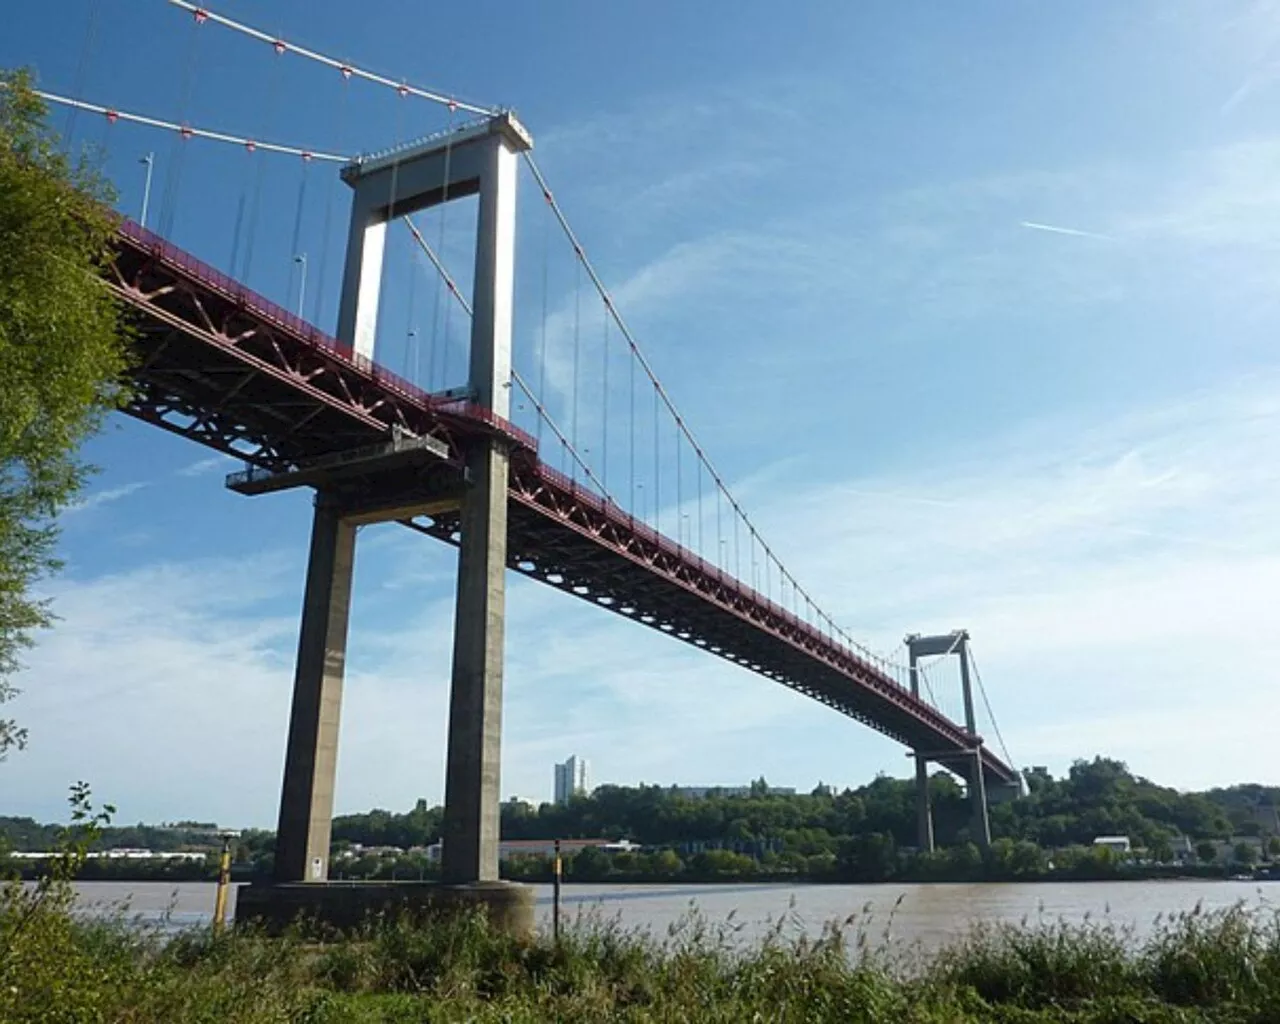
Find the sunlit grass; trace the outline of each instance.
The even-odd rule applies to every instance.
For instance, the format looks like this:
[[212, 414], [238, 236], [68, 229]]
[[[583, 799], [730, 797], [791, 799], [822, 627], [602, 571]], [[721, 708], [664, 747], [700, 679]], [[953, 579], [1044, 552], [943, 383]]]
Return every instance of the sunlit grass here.
[[933, 956], [905, 949], [893, 939], [893, 915], [876, 920], [868, 907], [806, 938], [792, 912], [775, 920], [763, 939], [748, 942], [736, 916], [714, 922], [692, 908], [660, 935], [624, 927], [618, 917], [587, 910], [569, 922], [558, 945], [547, 936], [524, 942], [493, 932], [478, 914], [421, 926], [399, 920], [379, 921], [341, 940], [300, 929], [275, 939], [245, 928], [215, 936], [203, 931], [178, 935], [143, 926], [123, 913], [104, 921], [79, 920], [55, 901], [32, 914], [10, 895], [0, 906], [0, 1021], [258, 1022], [437, 1021], [635, 1021], [1104, 1022], [1280, 1022], [1280, 915], [1264, 901], [1212, 913], [1200, 909], [1158, 920], [1148, 936], [1104, 919], [1074, 924], [1040, 921], [974, 928], [965, 938]]

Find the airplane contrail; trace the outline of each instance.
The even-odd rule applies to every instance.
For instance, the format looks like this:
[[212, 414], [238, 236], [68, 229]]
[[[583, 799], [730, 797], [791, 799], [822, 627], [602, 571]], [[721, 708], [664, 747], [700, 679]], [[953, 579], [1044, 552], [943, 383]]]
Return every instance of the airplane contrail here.
[[1091, 238], [1110, 241], [1114, 239], [1107, 235], [1083, 230], [1023, 220], [1019, 222], [1019, 226], [1030, 229], [1069, 236]]

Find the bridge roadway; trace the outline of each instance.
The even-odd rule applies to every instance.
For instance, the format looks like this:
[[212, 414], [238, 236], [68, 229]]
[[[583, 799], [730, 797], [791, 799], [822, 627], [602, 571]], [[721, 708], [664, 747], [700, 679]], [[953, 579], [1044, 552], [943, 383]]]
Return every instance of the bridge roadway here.
[[[480, 434], [506, 438], [511, 450], [508, 556], [512, 569], [765, 675], [889, 736], [967, 779], [972, 776], [976, 737], [917, 698], [869, 661], [741, 582], [539, 460], [535, 439], [481, 407], [427, 393], [342, 345], [292, 314], [129, 220], [118, 228], [115, 264], [105, 272], [111, 289], [138, 314], [134, 392], [128, 414], [267, 470], [283, 472], [315, 458], [375, 445], [398, 434], [435, 438], [450, 454], [425, 468], [407, 469], [400, 494], [376, 496], [381, 503], [403, 498], [406, 510], [436, 501], [431, 515], [405, 515], [403, 525], [456, 544], [463, 443]], [[1016, 772], [984, 746], [981, 757], [986, 785], [1014, 782]]]

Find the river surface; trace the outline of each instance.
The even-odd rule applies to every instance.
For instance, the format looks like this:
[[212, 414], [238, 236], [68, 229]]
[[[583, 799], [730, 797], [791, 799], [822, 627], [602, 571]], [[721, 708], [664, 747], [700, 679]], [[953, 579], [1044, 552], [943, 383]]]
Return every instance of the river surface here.
[[[1076, 883], [881, 885], [566, 885], [561, 903], [567, 922], [581, 916], [617, 922], [627, 929], [643, 929], [662, 939], [674, 928], [687, 927], [692, 912], [715, 931], [721, 924], [733, 943], [754, 943], [779, 926], [786, 937], [818, 936], [827, 922], [852, 920], [850, 938], [861, 930], [873, 944], [933, 950], [966, 933], [974, 923], [1104, 920], [1133, 928], [1139, 937], [1150, 932], [1158, 916], [1193, 910], [1226, 908], [1238, 903], [1280, 908], [1280, 885], [1273, 883], [1214, 881], [1145, 881]], [[123, 912], [128, 917], [174, 929], [204, 925], [211, 921], [215, 887], [213, 883], [89, 882], [76, 884], [82, 908], [93, 913]], [[536, 886], [539, 925], [549, 930], [552, 912], [552, 887]]]

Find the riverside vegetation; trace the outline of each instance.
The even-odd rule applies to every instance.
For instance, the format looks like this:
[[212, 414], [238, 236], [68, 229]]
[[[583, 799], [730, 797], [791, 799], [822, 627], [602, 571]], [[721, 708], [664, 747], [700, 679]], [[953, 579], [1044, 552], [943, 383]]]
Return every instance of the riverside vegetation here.
[[976, 928], [962, 941], [930, 957], [893, 945], [893, 921], [856, 915], [831, 924], [816, 941], [798, 937], [784, 917], [762, 943], [744, 946], [734, 921], [709, 922], [693, 912], [662, 936], [625, 930], [608, 918], [581, 916], [556, 943], [545, 936], [527, 942], [493, 932], [479, 914], [425, 924], [383, 919], [345, 938], [302, 929], [275, 939], [241, 928], [215, 936], [201, 930], [172, 936], [131, 923], [124, 908], [111, 920], [87, 920], [74, 915], [71, 881], [106, 820], [81, 788], [73, 792], [73, 825], [48, 873], [34, 886], [10, 882], [0, 895], [0, 1022], [238, 1022], [585, 1021], [854, 1021], [932, 1024], [976, 1022], [1089, 1022], [1271, 1024], [1280, 1019], [1280, 911], [1263, 901], [1209, 914], [1198, 910], [1161, 920], [1146, 939], [1107, 919], [1074, 926], [1051, 922]]
[[[1027, 772], [1028, 796], [992, 807], [993, 845], [984, 853], [968, 840], [969, 805], [956, 781], [941, 773], [930, 780], [938, 852], [915, 853], [915, 795], [912, 781], [885, 777], [839, 792], [821, 784], [808, 794], [777, 794], [759, 779], [748, 795], [685, 798], [656, 786], [604, 786], [565, 805], [503, 804], [502, 833], [505, 839], [591, 838], [630, 839], [644, 849], [610, 854], [589, 848], [566, 860], [568, 881], [776, 881], [901, 882], [1116, 878], [1238, 874], [1280, 856], [1280, 841], [1274, 834], [1280, 789], [1249, 785], [1186, 794], [1133, 775], [1121, 761], [1099, 758], [1078, 762], [1060, 779], [1041, 769]], [[439, 837], [442, 809], [420, 802], [404, 814], [380, 811], [341, 816], [334, 821], [333, 869], [344, 878], [431, 878], [437, 867], [424, 849]], [[104, 829], [98, 843], [102, 848], [143, 847], [158, 851], [190, 849], [209, 844], [213, 826], [189, 822], [163, 828], [136, 826]], [[90, 860], [81, 875], [86, 879], [180, 880], [212, 877], [216, 861], [203, 862]], [[0, 817], [0, 842], [18, 850], [49, 850], [58, 842], [59, 826], [41, 825], [29, 819]], [[268, 871], [275, 837], [268, 831], [250, 831], [237, 842], [237, 877], [260, 875]], [[546, 856], [514, 856], [503, 865], [507, 877], [528, 881], [549, 881], [552, 867]], [[1133, 858], [1117, 857], [1091, 840], [1106, 834], [1127, 835], [1141, 852]]]

